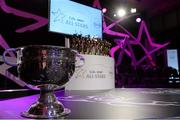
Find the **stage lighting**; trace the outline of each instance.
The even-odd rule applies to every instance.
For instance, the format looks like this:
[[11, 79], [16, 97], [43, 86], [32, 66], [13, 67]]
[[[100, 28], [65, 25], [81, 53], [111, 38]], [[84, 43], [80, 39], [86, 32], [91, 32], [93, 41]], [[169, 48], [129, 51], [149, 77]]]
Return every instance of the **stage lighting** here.
[[122, 17], [126, 15], [126, 13], [125, 9], [119, 9], [117, 13], [119, 17]]
[[137, 19], [136, 17], [136, 22], [140, 23], [141, 22], [141, 18], [139, 16]]
[[131, 13], [136, 13], [137, 9], [136, 11], [136, 8], [131, 8]]
[[102, 11], [104, 13], [108, 12], [107, 11], [107, 8], [103, 8]]
[[118, 14], [114, 14], [114, 17], [118, 16], [116, 15]]

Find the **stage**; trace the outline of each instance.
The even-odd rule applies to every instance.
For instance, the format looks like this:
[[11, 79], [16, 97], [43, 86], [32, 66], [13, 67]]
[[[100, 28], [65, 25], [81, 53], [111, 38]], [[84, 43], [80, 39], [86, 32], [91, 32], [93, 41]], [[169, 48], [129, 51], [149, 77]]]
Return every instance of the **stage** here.
[[[63, 103], [65, 107], [71, 109], [71, 114], [65, 118], [70, 119], [153, 119], [180, 119], [180, 89], [152, 88], [154, 89], [147, 88], [143, 89], [139, 88], [117, 88], [112, 90], [106, 91], [65, 91], [63, 90], [55, 92], [59, 100]], [[0, 119], [22, 119], [20, 113], [28, 109], [31, 104], [37, 100], [38, 95], [31, 95], [31, 96], [2, 100], [0, 102]]]

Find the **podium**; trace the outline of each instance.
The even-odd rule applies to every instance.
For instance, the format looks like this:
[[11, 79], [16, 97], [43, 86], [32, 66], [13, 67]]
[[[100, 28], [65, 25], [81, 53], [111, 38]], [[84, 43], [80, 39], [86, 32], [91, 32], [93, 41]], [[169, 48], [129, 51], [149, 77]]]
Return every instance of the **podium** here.
[[70, 80], [67, 84], [65, 88], [65, 90], [106, 90], [115, 88], [115, 76], [114, 65], [115, 63], [114, 58], [112, 58], [108, 56], [90, 55], [85, 55], [81, 54], [84, 58], [85, 59], [85, 63], [83, 67], [79, 68], [76, 68], [75, 71], [74, 75], [72, 76]]

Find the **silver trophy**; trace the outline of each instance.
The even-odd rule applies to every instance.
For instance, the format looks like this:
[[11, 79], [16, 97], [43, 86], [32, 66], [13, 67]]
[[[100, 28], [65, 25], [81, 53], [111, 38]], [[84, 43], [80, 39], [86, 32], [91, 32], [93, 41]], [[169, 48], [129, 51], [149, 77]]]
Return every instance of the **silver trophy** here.
[[[57, 100], [55, 95], [54, 94], [54, 90], [60, 89], [61, 88], [65, 86], [65, 85], [73, 74], [75, 70], [75, 67], [81, 67], [84, 63], [84, 58], [79, 55], [76, 51], [69, 48], [59, 47], [61, 46], [39, 45], [28, 45], [30, 46], [26, 46], [17, 48], [11, 48], [6, 50], [3, 55], [4, 62], [9, 65], [13, 66], [17, 66], [17, 69], [19, 77], [29, 88], [37, 90], [40, 90], [40, 96], [37, 102], [32, 105], [31, 106], [28, 111], [22, 113], [23, 118], [24, 117], [33, 118], [58, 118], [66, 115], [70, 113], [70, 110], [64, 107], [61, 102]], [[9, 63], [6, 59], [6, 54], [13, 51], [17, 52], [17, 63], [15, 64]], [[81, 61], [79, 66], [75, 66], [76, 59], [77, 57]]]

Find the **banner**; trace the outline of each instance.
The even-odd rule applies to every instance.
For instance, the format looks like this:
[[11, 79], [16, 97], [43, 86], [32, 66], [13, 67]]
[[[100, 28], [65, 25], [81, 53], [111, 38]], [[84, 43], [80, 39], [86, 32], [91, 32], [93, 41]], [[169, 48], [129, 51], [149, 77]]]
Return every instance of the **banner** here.
[[80, 68], [76, 68], [74, 75], [72, 77], [65, 88], [67, 90], [102, 90], [111, 89], [115, 88], [115, 80], [114, 63], [114, 59], [110, 57], [106, 56], [90, 55], [82, 55], [85, 59], [85, 64], [84, 66]]

